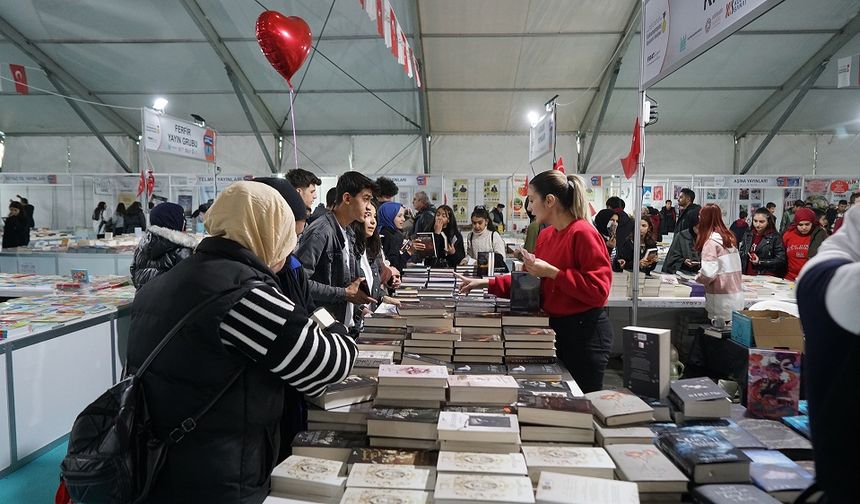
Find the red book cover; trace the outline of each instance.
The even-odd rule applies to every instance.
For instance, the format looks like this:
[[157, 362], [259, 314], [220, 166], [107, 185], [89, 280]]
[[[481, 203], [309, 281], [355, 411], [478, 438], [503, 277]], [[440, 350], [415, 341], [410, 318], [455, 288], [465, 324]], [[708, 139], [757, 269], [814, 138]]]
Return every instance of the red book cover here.
[[778, 419], [784, 417], [797, 415], [800, 397], [801, 353], [787, 350], [771, 350], [750, 348], [749, 353], [748, 392], [747, 405], [748, 412], [752, 415], [761, 418]]

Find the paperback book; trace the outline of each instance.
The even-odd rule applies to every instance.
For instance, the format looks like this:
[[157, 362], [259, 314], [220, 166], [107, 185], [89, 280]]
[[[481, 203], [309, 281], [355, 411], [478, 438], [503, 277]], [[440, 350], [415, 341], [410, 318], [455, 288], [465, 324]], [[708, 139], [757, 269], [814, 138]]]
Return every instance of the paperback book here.
[[528, 477], [522, 476], [511, 476], [468, 474], [456, 474], [444, 473], [438, 475], [434, 493], [434, 502], [441, 504], [484, 503], [491, 502], [499, 504], [531, 504], [535, 502], [531, 483]]
[[740, 450], [731, 445], [727, 440], [713, 430], [704, 430], [679, 428], [672, 430], [667, 430], [658, 434], [656, 443], [659, 448], [680, 467], [689, 478], [697, 484], [712, 483], [741, 483], [749, 481], [749, 458]]
[[667, 330], [633, 326], [623, 328], [623, 380], [624, 386], [639, 396], [655, 399], [665, 399], [669, 392], [670, 368], [671, 331]]
[[752, 348], [749, 351], [747, 409], [750, 414], [759, 418], [777, 419], [788, 416], [794, 416], [798, 414], [800, 395], [801, 353], [785, 350], [772, 350]]

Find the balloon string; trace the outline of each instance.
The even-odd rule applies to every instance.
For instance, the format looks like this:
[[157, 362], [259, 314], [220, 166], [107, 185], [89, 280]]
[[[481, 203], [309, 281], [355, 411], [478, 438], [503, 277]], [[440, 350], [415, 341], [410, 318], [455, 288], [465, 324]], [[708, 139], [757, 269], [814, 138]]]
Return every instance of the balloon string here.
[[290, 112], [292, 129], [294, 150], [295, 168], [298, 169], [298, 158], [297, 139], [295, 122], [294, 111], [294, 99], [295, 93], [292, 85], [290, 82]]

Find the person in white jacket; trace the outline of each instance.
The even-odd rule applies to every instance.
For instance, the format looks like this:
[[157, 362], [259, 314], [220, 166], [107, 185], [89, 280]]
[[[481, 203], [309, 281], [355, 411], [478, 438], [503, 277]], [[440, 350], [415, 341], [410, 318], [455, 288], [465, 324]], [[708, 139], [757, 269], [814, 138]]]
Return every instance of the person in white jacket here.
[[471, 216], [472, 226], [472, 230], [469, 234], [466, 240], [466, 248], [467, 256], [477, 260], [478, 253], [483, 252], [494, 252], [500, 254], [503, 258], [505, 255], [505, 243], [501, 236], [491, 224], [491, 218], [486, 208], [480, 206], [475, 208]]
[[706, 309], [713, 324], [718, 327], [723, 327], [732, 320], [732, 311], [744, 309], [744, 295], [742, 285], [742, 266], [734, 235], [725, 225], [722, 219], [722, 212], [719, 206], [711, 204], [706, 206], [700, 211], [698, 236], [694, 248], [701, 253], [701, 268], [696, 280], [705, 286]]

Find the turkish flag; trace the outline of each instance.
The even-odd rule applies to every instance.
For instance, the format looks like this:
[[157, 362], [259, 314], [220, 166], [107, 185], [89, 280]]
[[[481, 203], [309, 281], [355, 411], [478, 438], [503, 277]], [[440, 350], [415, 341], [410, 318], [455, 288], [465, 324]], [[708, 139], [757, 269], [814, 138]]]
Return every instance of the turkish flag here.
[[631, 148], [628, 156], [620, 160], [626, 178], [629, 179], [634, 175], [638, 167], [639, 157], [641, 150], [640, 127], [639, 117], [637, 117], [635, 122]]
[[561, 171], [562, 173], [566, 173], [565, 168], [563, 164], [563, 158], [559, 157], [557, 161], [554, 163], [553, 168], [555, 170]]
[[16, 93], [27, 95], [29, 91], [29, 88], [27, 84], [27, 79], [26, 70], [24, 66], [16, 64], [10, 64], [9, 68], [15, 84]]
[[383, 0], [376, 0], [376, 13], [377, 29], [379, 36], [384, 37], [384, 28], [383, 5]]
[[143, 193], [146, 186], [145, 174], [143, 170], [140, 173], [140, 177], [138, 186], [137, 191], [137, 195], [138, 197]]
[[391, 47], [391, 51], [393, 56], [399, 59], [399, 47], [401, 42], [398, 35], [398, 30], [399, 24], [396, 19], [396, 16], [392, 8], [390, 12], [390, 30], [392, 42]]
[[153, 194], [155, 185], [155, 179], [154, 174], [152, 170], [147, 170], [147, 176], [146, 187], [147, 195], [150, 196]]

